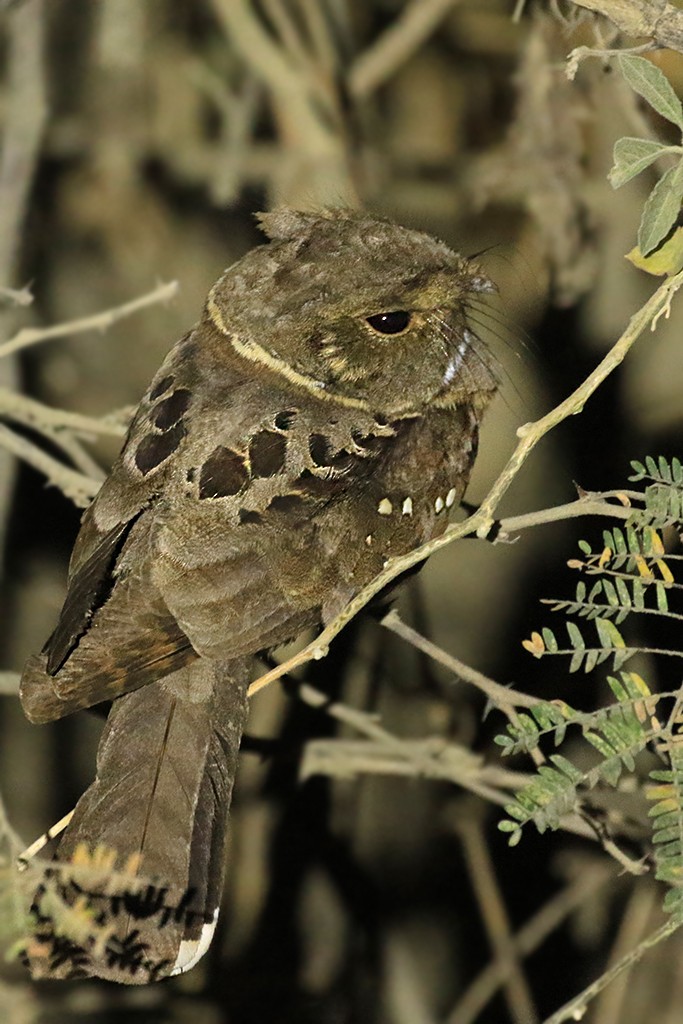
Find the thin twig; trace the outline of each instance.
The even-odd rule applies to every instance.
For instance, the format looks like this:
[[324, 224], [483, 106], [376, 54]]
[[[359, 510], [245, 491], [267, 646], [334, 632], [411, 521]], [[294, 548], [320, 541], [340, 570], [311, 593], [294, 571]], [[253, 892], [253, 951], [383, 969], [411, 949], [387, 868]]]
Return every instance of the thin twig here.
[[283, 97], [301, 92], [303, 82], [301, 77], [283, 54], [282, 50], [266, 31], [249, 0], [212, 0], [212, 4], [217, 17], [222, 24], [227, 34], [237, 45], [240, 51], [270, 88]]
[[0, 358], [37, 343], [93, 330], [103, 332], [117, 321], [153, 304], [168, 301], [176, 295], [178, 288], [178, 281], [173, 281], [161, 285], [139, 297], [111, 309], [63, 323], [42, 328], [23, 328], [13, 337], [0, 345]]
[[10, 288], [20, 242], [20, 234], [33, 181], [47, 113], [44, 55], [44, 39], [46, 16], [43, 0], [28, 0], [8, 14], [8, 53], [5, 115], [3, 125], [2, 152], [0, 158], [0, 284]]
[[99, 489], [101, 482], [65, 466], [56, 459], [44, 452], [33, 443], [0, 424], [0, 446], [31, 465], [46, 477], [48, 484], [58, 487], [78, 508], [87, 506]]
[[[659, 901], [659, 894], [656, 887], [651, 884], [635, 886], [621, 916], [621, 920], [608, 962], [608, 967], [619, 961], [624, 954], [635, 947], [645, 933], [654, 909]], [[629, 998], [629, 977], [624, 972], [615, 984], [605, 991], [595, 1006], [596, 1021], [600, 1024], [618, 1024], [627, 1017], [627, 1005]]]
[[59, 835], [66, 829], [73, 817], [75, 809], [75, 807], [43, 833], [19, 854], [16, 859], [18, 869], [21, 871], [26, 870], [30, 861], [50, 842]]
[[[531, 452], [546, 434], [570, 416], [579, 413], [588, 399], [609, 375], [619, 366], [634, 343], [648, 326], [654, 329], [660, 316], [668, 314], [673, 296], [683, 283], [683, 271], [663, 283], [641, 309], [632, 316], [625, 331], [596, 368], [571, 395], [538, 421], [527, 424], [518, 430], [519, 442], [508, 462], [478, 509], [464, 522], [451, 526], [443, 535], [428, 542], [404, 556], [389, 560], [384, 570], [356, 595], [336, 618], [306, 647], [288, 660], [252, 683], [249, 692], [253, 694], [276, 679], [311, 660], [319, 660], [327, 655], [331, 642], [365, 606], [393, 580], [454, 540], [472, 533], [484, 538], [490, 533], [497, 507]], [[615, 506], [615, 513], [619, 518], [624, 510]], [[537, 520], [545, 513], [534, 513]], [[513, 528], [519, 529], [518, 518]], [[572, 503], [573, 510], [578, 503]]]
[[307, 51], [297, 25], [286, 5], [280, 0], [263, 0], [264, 10], [278, 33], [284, 51], [289, 57], [292, 65], [301, 75], [310, 76], [312, 68], [311, 59]]
[[4, 286], [0, 288], [0, 300], [9, 304], [22, 307], [30, 306], [33, 302], [34, 298], [30, 290], [29, 286], [25, 286], [21, 289], [17, 289]]
[[518, 949], [513, 938], [509, 919], [483, 832], [482, 822], [470, 813], [464, 812], [456, 824], [457, 831], [461, 839], [466, 862], [488, 938], [497, 960], [506, 963], [508, 969], [502, 984], [511, 1019], [517, 1024], [536, 1024], [539, 1019], [522, 965]]
[[530, 780], [529, 776], [511, 772], [505, 781], [505, 789], [500, 788], [505, 772], [500, 767], [490, 772], [480, 756], [460, 744], [445, 741], [442, 737], [408, 739], [389, 734], [389, 741], [330, 739], [313, 740], [307, 743], [301, 766], [301, 776], [305, 779], [314, 775], [346, 779], [362, 775], [380, 775], [396, 777], [428, 779], [449, 782], [462, 788], [498, 807], [504, 807], [511, 802], [511, 793], [521, 788]]
[[510, 689], [498, 683], [449, 654], [402, 621], [396, 610], [392, 609], [382, 620], [382, 625], [454, 673], [457, 677], [474, 686], [487, 696], [489, 700], [497, 706], [503, 708], [525, 707], [530, 708], [540, 704], [539, 698]]
[[[359, 203], [344, 131], [345, 120], [336, 85], [321, 64], [312, 65], [315, 54], [311, 54], [311, 70], [308, 74], [284, 43], [280, 46], [266, 29], [253, 4], [245, 0], [212, 0], [213, 8], [227, 35], [245, 62], [267, 87], [281, 143], [280, 156], [271, 173], [271, 189], [275, 203], [321, 205], [343, 201], [350, 205]], [[279, 0], [273, 0], [272, 7], [281, 22], [289, 18]]]
[[86, 450], [78, 436], [68, 431], [52, 430], [47, 428], [42, 431], [45, 437], [52, 440], [55, 445], [61, 449], [76, 470], [93, 479], [101, 482], [105, 479], [106, 473], [91, 454]]
[[330, 30], [329, 14], [320, 0], [299, 0], [299, 6], [302, 12], [315, 54], [320, 67], [330, 76], [334, 74], [338, 66], [338, 56]]
[[384, 33], [355, 60], [349, 72], [348, 85], [350, 94], [357, 99], [365, 99], [397, 71], [437, 29], [440, 23], [459, 0], [412, 0]]
[[100, 435], [121, 438], [126, 434], [126, 425], [109, 417], [92, 417], [67, 410], [52, 407], [6, 388], [0, 387], [0, 416], [33, 428], [47, 434], [52, 438], [56, 432], [71, 431], [85, 436]]
[[[614, 871], [608, 866], [594, 864], [589, 871], [582, 871], [578, 878], [545, 903], [520, 929], [512, 938], [512, 946], [518, 957], [526, 957], [535, 951], [563, 922], [571, 913], [579, 907], [599, 888], [607, 883], [614, 884]], [[503, 981], [508, 977], [513, 965], [508, 957], [496, 957], [472, 982], [447, 1018], [445, 1024], [474, 1024]]]
[[647, 952], [672, 935], [680, 928], [680, 924], [671, 918], [662, 926], [650, 935], [595, 981], [544, 1021], [543, 1024], [563, 1024], [567, 1021], [578, 1021], [582, 1019], [590, 1002], [614, 980], [640, 960]]
[[[363, 745], [346, 740], [327, 740], [311, 741], [307, 746], [302, 768], [303, 775], [316, 773], [346, 777], [358, 771], [438, 779], [451, 782], [498, 806], [504, 806], [511, 801], [507, 789], [518, 790], [529, 780], [523, 774], [485, 765], [482, 758], [463, 746], [434, 737], [412, 740], [396, 736], [382, 726], [375, 715], [348, 706], [340, 702], [330, 702], [327, 695], [306, 683], [298, 683], [297, 693], [305, 703], [320, 709], [374, 741]], [[595, 830], [577, 814], [568, 814], [561, 819], [561, 829], [594, 841], [598, 840]]]

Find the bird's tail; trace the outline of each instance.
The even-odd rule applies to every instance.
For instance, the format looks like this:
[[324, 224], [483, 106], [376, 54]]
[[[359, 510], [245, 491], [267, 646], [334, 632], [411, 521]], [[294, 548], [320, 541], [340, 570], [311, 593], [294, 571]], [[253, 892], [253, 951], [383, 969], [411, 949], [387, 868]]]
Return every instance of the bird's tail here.
[[[99, 745], [96, 779], [80, 800], [43, 886], [36, 896], [35, 908], [40, 924], [28, 958], [33, 977], [94, 976], [124, 983], [141, 984], [190, 969], [210, 946], [222, 893], [227, 820], [245, 717], [248, 668], [246, 662], [214, 663], [201, 660], [115, 701]], [[65, 938], [55, 906], [61, 900], [72, 910], [80, 906], [94, 921], [90, 935], [79, 943]], [[115, 850], [118, 873], [105, 880], [96, 865]]]

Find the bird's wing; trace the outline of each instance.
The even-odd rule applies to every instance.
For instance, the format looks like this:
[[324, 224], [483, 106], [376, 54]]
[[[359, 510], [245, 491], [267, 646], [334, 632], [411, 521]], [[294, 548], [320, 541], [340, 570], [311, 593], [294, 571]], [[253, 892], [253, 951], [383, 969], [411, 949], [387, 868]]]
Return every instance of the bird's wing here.
[[186, 664], [196, 657], [189, 641], [150, 580], [149, 566], [157, 503], [162, 498], [173, 470], [173, 456], [183, 449], [188, 431], [185, 421], [187, 388], [176, 386], [182, 376], [182, 360], [178, 357], [191, 335], [179, 343], [155, 377], [134, 418], [121, 453], [110, 474], [84, 516], [71, 559], [67, 595], [56, 627], [40, 655], [31, 657], [24, 668], [20, 693], [25, 712], [31, 721], [44, 722], [121, 695]]

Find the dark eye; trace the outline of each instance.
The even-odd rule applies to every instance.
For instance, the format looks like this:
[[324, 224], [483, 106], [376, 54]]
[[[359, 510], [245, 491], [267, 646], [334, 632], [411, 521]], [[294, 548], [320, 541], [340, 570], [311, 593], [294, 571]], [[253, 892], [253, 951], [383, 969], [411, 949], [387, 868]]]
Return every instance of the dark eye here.
[[412, 317], [410, 312], [400, 310], [377, 314], [366, 318], [366, 321], [372, 329], [381, 334], [388, 335], [395, 335], [404, 332], [410, 324]]

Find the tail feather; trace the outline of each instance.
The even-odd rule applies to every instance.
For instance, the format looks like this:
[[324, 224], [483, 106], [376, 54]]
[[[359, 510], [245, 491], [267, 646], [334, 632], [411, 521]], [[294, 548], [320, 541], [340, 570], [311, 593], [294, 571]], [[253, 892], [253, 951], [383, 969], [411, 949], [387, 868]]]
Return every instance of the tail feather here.
[[[201, 660], [192, 665], [115, 701], [100, 744], [96, 779], [81, 799], [57, 852], [57, 861], [69, 861], [82, 843], [91, 851], [101, 846], [118, 851], [118, 867], [129, 861], [151, 886], [139, 892], [113, 896], [105, 891], [87, 894], [107, 927], [114, 927], [103, 952], [81, 947], [61, 964], [56, 964], [53, 922], [44, 921], [40, 936], [41, 954], [29, 960], [33, 977], [65, 977], [77, 973], [138, 985], [191, 968], [207, 949], [215, 927], [222, 889], [227, 818], [237, 765], [238, 750], [246, 714], [247, 665], [243, 662], [219, 665]], [[66, 884], [64, 889], [71, 902], [84, 893]]]

